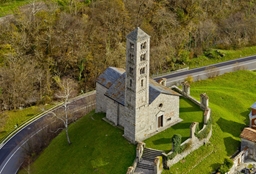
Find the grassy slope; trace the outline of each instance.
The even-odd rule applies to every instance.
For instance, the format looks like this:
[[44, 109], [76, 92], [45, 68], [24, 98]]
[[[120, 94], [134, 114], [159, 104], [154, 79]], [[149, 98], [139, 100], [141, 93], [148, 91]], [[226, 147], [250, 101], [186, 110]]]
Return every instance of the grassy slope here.
[[151, 137], [145, 141], [147, 147], [163, 150], [166, 152], [168, 152], [171, 150], [172, 146], [170, 142], [174, 134], [180, 134], [182, 137], [182, 141], [185, 141], [190, 135], [190, 126], [192, 122], [197, 122], [201, 123], [201, 127], [202, 127], [203, 117], [203, 113], [201, 109], [198, 106], [184, 98], [180, 98], [180, 117], [184, 120], [180, 123], [175, 125], [156, 135]]
[[248, 123], [249, 108], [256, 100], [256, 73], [248, 71], [240, 71], [234, 73], [226, 74], [217, 78], [195, 83], [191, 85], [191, 92], [192, 96], [197, 96], [201, 93], [205, 92], [209, 95], [210, 107], [212, 109], [213, 127], [213, 135], [210, 141], [211, 143], [192, 153], [182, 161], [170, 168], [170, 171], [164, 171], [163, 174], [172, 173], [178, 174], [183, 173], [210, 173], [216, 169], [224, 160], [225, 156], [231, 156], [238, 148], [240, 144], [240, 140], [239, 136], [242, 130]]
[[42, 113], [42, 109], [46, 110], [54, 106], [52, 105], [48, 105], [46, 106], [33, 106], [22, 110], [12, 111], [6, 111], [2, 113], [0, 113], [0, 141], [5, 137], [11, 132], [15, 129], [15, 125], [18, 124], [19, 126], [27, 121], [31, 119], [40, 113]]
[[[135, 146], [129, 143], [126, 139], [122, 137], [123, 131], [110, 125], [101, 119], [106, 115], [100, 114], [93, 114], [93, 112], [71, 125], [69, 131], [72, 144], [68, 147], [64, 132], [55, 138], [35, 162], [32, 166], [32, 173], [40, 174], [51, 173], [59, 173], [66, 174], [74, 173], [78, 174], [87, 173], [98, 173], [102, 174], [115, 173], [119, 174], [126, 172], [128, 167], [132, 164], [135, 157]], [[25, 173], [24, 171], [19, 173]]]
[[208, 58], [204, 56], [200, 56], [197, 58], [195, 58], [191, 59], [188, 65], [190, 68], [190, 69], [204, 66], [218, 63], [226, 61], [231, 60], [248, 56], [255, 55], [256, 51], [256, 46], [252, 46], [250, 47], [246, 47], [235, 50], [222, 50], [218, 49], [221, 53], [225, 55], [225, 56], [221, 58], [217, 58], [213, 59], [214, 58]]

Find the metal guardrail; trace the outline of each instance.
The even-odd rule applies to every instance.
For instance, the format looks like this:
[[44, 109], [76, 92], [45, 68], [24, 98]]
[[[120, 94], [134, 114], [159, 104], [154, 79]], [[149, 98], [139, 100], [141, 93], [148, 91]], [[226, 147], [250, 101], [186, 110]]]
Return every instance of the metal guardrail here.
[[152, 74], [152, 76], [150, 77], [154, 78], [163, 76], [175, 73], [188, 70], [191, 68], [187, 67], [185, 68], [179, 69], [172, 71], [170, 71], [162, 73]]
[[[22, 130], [30, 124], [36, 121], [47, 114], [48, 113], [62, 106], [63, 104], [63, 102], [58, 104], [52, 108], [45, 111], [41, 113], [24, 123], [16, 129], [14, 130], [5, 137], [0, 140], [0, 149], [13, 137]], [[97, 92], [95, 90], [90, 92], [89, 92], [78, 96], [71, 99], [70, 100], [70, 101], [74, 101], [79, 99], [93, 94]]]

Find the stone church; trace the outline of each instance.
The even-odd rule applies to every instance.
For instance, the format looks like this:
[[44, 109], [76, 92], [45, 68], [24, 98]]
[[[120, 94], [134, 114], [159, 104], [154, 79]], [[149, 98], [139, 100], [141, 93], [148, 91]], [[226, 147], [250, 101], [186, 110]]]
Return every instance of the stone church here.
[[141, 141], [183, 120], [179, 119], [179, 94], [167, 87], [157, 82], [150, 78], [149, 74], [150, 58], [150, 36], [138, 27], [126, 36], [126, 69], [111, 67], [107, 68], [96, 80], [96, 112], [102, 112], [106, 113], [106, 119], [114, 124], [114, 125], [123, 127], [124, 131], [124, 137], [133, 143], [137, 141]]

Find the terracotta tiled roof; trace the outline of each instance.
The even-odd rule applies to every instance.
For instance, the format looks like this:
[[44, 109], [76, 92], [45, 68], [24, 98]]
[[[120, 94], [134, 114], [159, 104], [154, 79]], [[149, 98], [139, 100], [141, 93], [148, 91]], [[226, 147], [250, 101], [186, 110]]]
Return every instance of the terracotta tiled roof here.
[[248, 140], [254, 142], [256, 142], [256, 130], [253, 129], [248, 127], [249, 128], [244, 128], [241, 134], [240, 133], [240, 137]]

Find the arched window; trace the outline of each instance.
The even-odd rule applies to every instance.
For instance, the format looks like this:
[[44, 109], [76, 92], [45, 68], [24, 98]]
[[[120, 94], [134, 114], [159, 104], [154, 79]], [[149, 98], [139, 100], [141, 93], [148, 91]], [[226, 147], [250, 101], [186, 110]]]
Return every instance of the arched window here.
[[145, 42], [141, 44], [141, 50], [144, 49], [146, 49], [146, 42]]
[[142, 78], [141, 82], [141, 86], [142, 88], [144, 84], [144, 80]]
[[131, 66], [129, 69], [129, 73], [133, 75], [133, 68]]
[[132, 87], [132, 79], [130, 79], [130, 85], [128, 86]]
[[146, 53], [140, 55], [140, 59], [141, 61], [145, 61], [146, 59]]
[[145, 74], [145, 67], [144, 67], [140, 69], [140, 74]]

